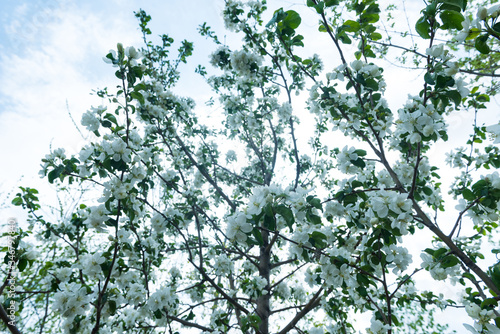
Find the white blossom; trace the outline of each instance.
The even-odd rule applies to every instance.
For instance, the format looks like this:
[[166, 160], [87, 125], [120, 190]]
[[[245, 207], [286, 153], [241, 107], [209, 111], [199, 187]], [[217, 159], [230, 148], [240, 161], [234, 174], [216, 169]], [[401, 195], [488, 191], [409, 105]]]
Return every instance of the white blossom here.
[[226, 234], [229, 239], [233, 241], [237, 241], [241, 243], [245, 242], [247, 239], [247, 233], [251, 232], [253, 228], [251, 224], [247, 222], [246, 215], [242, 212], [237, 212], [227, 218], [228, 222]]
[[486, 131], [487, 131], [492, 134], [493, 138], [495, 138], [495, 139], [494, 143], [496, 144], [500, 143], [500, 124], [494, 124], [496, 125], [491, 125], [486, 127]]

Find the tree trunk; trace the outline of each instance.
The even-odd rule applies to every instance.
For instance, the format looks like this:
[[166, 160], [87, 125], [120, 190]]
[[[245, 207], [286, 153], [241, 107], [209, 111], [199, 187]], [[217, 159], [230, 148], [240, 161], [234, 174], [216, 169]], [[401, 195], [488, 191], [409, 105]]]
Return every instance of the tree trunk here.
[[263, 292], [266, 291], [268, 292], [258, 297], [257, 302], [257, 315], [260, 317], [261, 321], [259, 325], [259, 334], [268, 334], [269, 332], [270, 299], [269, 286], [270, 270], [271, 266], [270, 259], [270, 249], [268, 249], [269, 241], [269, 233], [266, 231], [262, 231], [263, 243], [260, 247], [259, 264], [259, 275], [266, 280], [267, 284]]

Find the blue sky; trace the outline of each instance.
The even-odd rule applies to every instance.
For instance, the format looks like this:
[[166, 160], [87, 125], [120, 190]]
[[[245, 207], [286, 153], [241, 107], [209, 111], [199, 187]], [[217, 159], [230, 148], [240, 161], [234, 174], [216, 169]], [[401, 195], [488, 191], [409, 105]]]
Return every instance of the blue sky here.
[[[100, 99], [89, 94], [95, 89], [115, 85], [114, 70], [102, 61], [102, 57], [119, 42], [126, 46], [142, 46], [142, 37], [133, 12], [142, 8], [153, 17], [150, 26], [154, 36], [165, 33], [173, 37], [178, 44], [183, 38], [194, 42], [195, 51], [184, 71], [177, 89], [181, 95], [189, 95], [202, 103], [208, 99], [208, 91], [194, 70], [197, 64], [206, 62], [214, 45], [198, 34], [197, 27], [205, 21], [228, 43], [241, 38], [225, 33], [220, 15], [224, 0], [192, 0], [188, 2], [180, 0], [158, 1], [116, 0], [99, 1], [53, 0], [20, 0], [16, 1], [3, 1], [0, 5], [0, 112], [0, 151], [5, 158], [0, 160], [0, 202], [7, 202], [6, 193], [18, 186], [21, 178], [21, 184], [36, 187], [46, 187], [46, 181], [37, 177], [41, 158], [53, 148], [64, 147], [68, 153], [76, 153], [84, 141], [76, 129], [69, 115], [79, 124], [81, 115], [91, 106], [100, 105]], [[301, 0], [272, 0], [268, 2], [271, 8], [305, 6]]]
[[[23, 0], [2, 0], [0, 7], [0, 151], [0, 220], [4, 221], [11, 216], [23, 216], [16, 208], [4, 207], [13, 197], [9, 193], [19, 185], [34, 187], [47, 192], [44, 196], [53, 196], [45, 179], [41, 180], [37, 176], [41, 159], [53, 148], [64, 147], [68, 153], [76, 153], [85, 142], [75, 127], [69, 113], [73, 116], [75, 123], [80, 124], [80, 116], [91, 106], [100, 104], [100, 99], [90, 94], [93, 89], [115, 86], [114, 70], [102, 61], [102, 57], [119, 42], [125, 45], [142, 46], [142, 38], [133, 12], [142, 8], [152, 16], [151, 29], [154, 35], [166, 33], [179, 42], [184, 38], [195, 42], [195, 54], [185, 69], [178, 89], [179, 94], [191, 96], [201, 102], [208, 100], [208, 91], [200, 81], [195, 82], [196, 76], [193, 71], [197, 64], [206, 62], [213, 45], [197, 35], [197, 26], [205, 21], [223, 36], [223, 24], [220, 15], [224, 0], [169, 0], [165, 1], [111, 0], [91, 1], [61, 0], [29, 1]], [[419, 89], [414, 88], [415, 82], [421, 83], [420, 72], [408, 72], [396, 67], [387, 67], [385, 73], [388, 84], [386, 96], [395, 108], [405, 102], [408, 93], [417, 94]], [[456, 133], [463, 133], [464, 127], [470, 127], [471, 121], [470, 115], [458, 112], [451, 120], [450, 130]], [[277, 1], [273, 0], [269, 2], [269, 8], [304, 6], [302, 0]], [[407, 8], [415, 15], [419, 13], [421, 0], [406, 0]], [[452, 139], [442, 150], [429, 153], [442, 159], [455, 143]], [[499, 114], [498, 109], [491, 111], [489, 124], [497, 123]], [[323, 48], [322, 40], [311, 41], [311, 49], [318, 50]], [[312, 27], [315, 21], [303, 21], [304, 28]], [[227, 35], [228, 41], [235, 41], [235, 36]]]
[[[44, 183], [36, 177], [41, 158], [52, 148], [65, 147], [68, 152], [75, 152], [82, 143], [82, 139], [69, 116], [68, 110], [78, 125], [82, 113], [92, 105], [99, 105], [99, 99], [89, 95], [93, 89], [114, 85], [114, 70], [102, 61], [102, 57], [119, 42], [125, 45], [142, 46], [141, 35], [133, 12], [142, 8], [153, 16], [151, 27], [154, 34], [168, 33], [179, 42], [183, 39], [199, 38], [196, 32], [197, 26], [205, 21], [212, 21], [215, 26], [221, 26], [222, 22], [218, 15], [222, 7], [222, 1], [191, 0], [188, 7], [184, 1], [86, 1], [64, 0], [22, 1], [3, 1], [0, 8], [0, 77], [2, 84], [0, 88], [0, 151], [5, 158], [0, 161], [0, 186], [3, 192], [12, 189], [24, 174], [23, 184], [40, 185]], [[199, 52], [194, 60], [199, 62], [203, 54], [206, 59], [206, 54]]]

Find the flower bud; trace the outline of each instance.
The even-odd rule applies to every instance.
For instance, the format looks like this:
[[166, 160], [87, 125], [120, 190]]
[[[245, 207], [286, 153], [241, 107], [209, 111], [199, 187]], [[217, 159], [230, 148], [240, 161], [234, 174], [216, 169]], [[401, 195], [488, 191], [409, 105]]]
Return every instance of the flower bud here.
[[477, 18], [480, 20], [485, 20], [487, 16], [488, 12], [488, 10], [484, 7], [480, 7], [477, 13]]

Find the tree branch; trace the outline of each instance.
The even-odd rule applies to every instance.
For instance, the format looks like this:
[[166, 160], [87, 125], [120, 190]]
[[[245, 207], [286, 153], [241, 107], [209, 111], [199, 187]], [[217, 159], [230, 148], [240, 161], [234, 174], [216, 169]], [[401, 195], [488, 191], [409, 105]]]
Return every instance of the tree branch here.
[[320, 295], [323, 291], [323, 287], [321, 287], [310, 300], [300, 312], [296, 314], [296, 316], [277, 334], [285, 334], [295, 327], [296, 324], [308, 313], [319, 305], [321, 299]]

